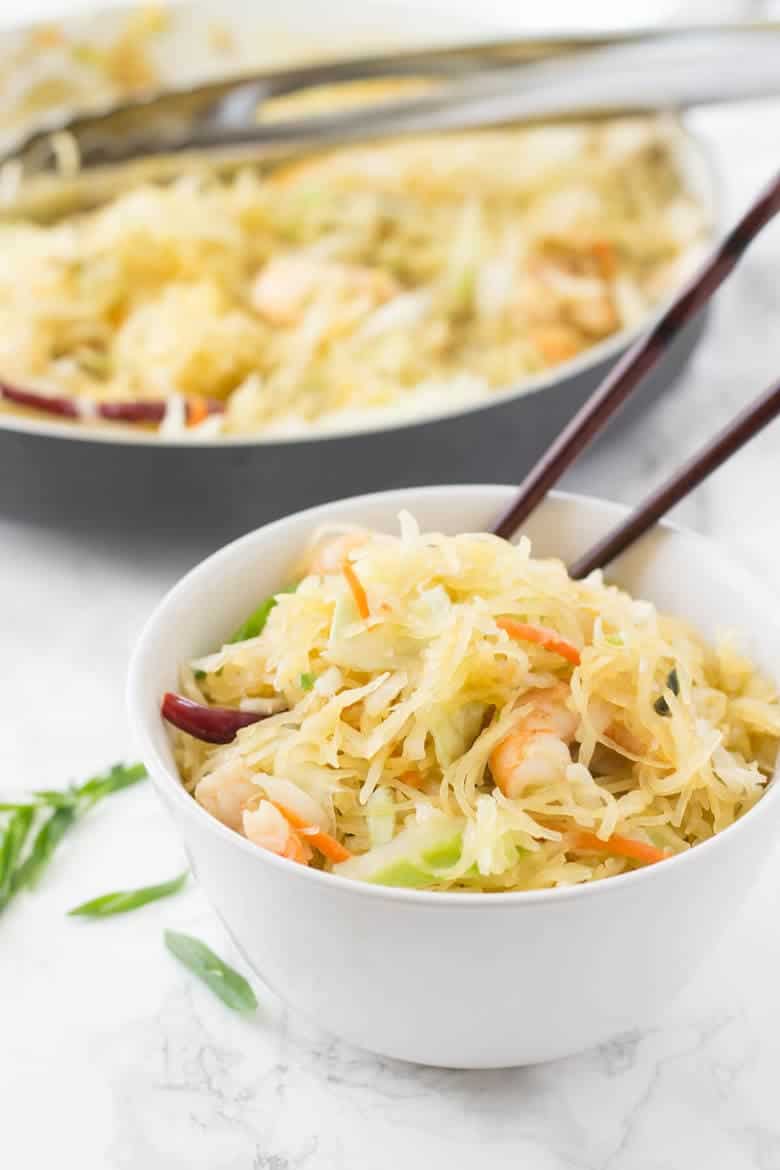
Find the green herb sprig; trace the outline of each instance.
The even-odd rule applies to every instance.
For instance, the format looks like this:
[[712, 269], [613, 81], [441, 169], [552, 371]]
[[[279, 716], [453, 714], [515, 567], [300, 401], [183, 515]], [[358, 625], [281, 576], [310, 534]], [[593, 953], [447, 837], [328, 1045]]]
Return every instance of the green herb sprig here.
[[12, 879], [12, 893], [24, 888], [33, 888], [38, 882], [43, 871], [51, 859], [62, 838], [75, 821], [77, 816], [77, 808], [75, 804], [58, 806], [38, 830], [26, 858], [17, 868]]
[[12, 897], [14, 890], [14, 879], [17, 865], [21, 856], [35, 816], [35, 808], [31, 804], [15, 809], [7, 824], [0, 840], [0, 911]]
[[83, 903], [68, 911], [68, 915], [95, 918], [101, 918], [133, 911], [150, 903], [173, 895], [179, 892], [187, 882], [189, 871], [185, 871], [175, 878], [166, 882], [126, 891], [118, 891], [99, 896]]
[[228, 645], [258, 637], [262, 633], [272, 609], [277, 605], [279, 595], [285, 593], [294, 593], [297, 588], [297, 583], [286, 586], [275, 594], [263, 600], [260, 604], [247, 618], [242, 624], [227, 640]]
[[172, 954], [210, 988], [232, 1010], [246, 1014], [254, 1012], [258, 1005], [254, 991], [245, 978], [221, 959], [205, 944], [193, 936], [166, 929], [164, 936], [165, 945]]
[[[97, 775], [80, 784], [64, 790], [38, 790], [28, 802], [7, 803], [0, 806], [0, 813], [10, 814], [0, 828], [0, 911], [4, 908], [18, 891], [35, 886], [63, 838], [76, 821], [102, 799], [137, 783], [145, 778], [146, 770], [142, 764], [125, 765], [117, 763], [106, 773]], [[35, 832], [30, 841], [33, 828]]]

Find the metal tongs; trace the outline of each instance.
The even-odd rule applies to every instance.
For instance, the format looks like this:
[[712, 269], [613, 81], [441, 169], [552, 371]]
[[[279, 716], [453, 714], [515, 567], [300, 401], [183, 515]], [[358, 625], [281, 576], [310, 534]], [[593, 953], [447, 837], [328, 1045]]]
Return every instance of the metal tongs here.
[[[780, 22], [669, 30], [607, 38], [541, 39], [426, 50], [394, 56], [368, 57], [251, 75], [180, 90], [167, 90], [88, 114], [55, 117], [20, 142], [0, 160], [16, 166], [17, 178], [68, 182], [71, 192], [89, 183], [91, 201], [106, 195], [93, 186], [97, 175], [104, 178], [120, 167], [138, 167], [143, 177], [164, 177], [204, 160], [213, 168], [252, 158], [269, 161], [332, 145], [412, 133], [461, 129], [501, 123], [664, 110], [780, 94]], [[383, 101], [306, 116], [264, 121], [264, 113], [272, 100], [325, 85], [342, 85], [371, 78], [405, 78], [431, 82], [424, 92]], [[61, 135], [68, 135], [70, 157], [79, 160], [71, 175], [61, 174]]]

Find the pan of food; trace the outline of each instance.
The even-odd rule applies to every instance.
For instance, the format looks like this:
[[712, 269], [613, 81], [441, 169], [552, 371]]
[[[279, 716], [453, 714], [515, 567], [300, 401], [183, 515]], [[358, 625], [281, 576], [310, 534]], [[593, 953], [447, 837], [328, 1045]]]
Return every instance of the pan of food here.
[[[227, 170], [183, 171], [165, 182], [137, 181], [74, 213], [45, 220], [6, 216], [0, 226], [4, 260], [0, 272], [0, 506], [5, 515], [78, 525], [238, 534], [287, 512], [357, 492], [435, 482], [516, 480], [574, 414], [612, 362], [676, 292], [712, 238], [717, 217], [714, 180], [708, 156], [680, 121], [663, 114], [528, 125], [507, 124], [331, 146], [267, 166], [250, 161]], [[685, 366], [702, 323], [683, 334], [641, 400], [646, 404]]]

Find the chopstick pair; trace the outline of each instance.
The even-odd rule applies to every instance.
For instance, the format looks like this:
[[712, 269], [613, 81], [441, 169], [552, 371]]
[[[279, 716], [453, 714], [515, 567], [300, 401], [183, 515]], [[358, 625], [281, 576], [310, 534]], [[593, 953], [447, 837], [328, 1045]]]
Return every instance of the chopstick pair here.
[[[780, 177], [779, 173], [647, 334], [624, 355], [524, 479], [514, 502], [493, 529], [495, 534], [509, 539], [564, 473], [638, 387], [647, 373], [657, 364], [682, 329], [709, 300], [732, 271], [752, 241], [780, 210]], [[614, 559], [687, 494], [780, 413], [780, 381], [766, 391], [644, 501], [624, 522], [568, 567], [572, 577], [580, 578]]]

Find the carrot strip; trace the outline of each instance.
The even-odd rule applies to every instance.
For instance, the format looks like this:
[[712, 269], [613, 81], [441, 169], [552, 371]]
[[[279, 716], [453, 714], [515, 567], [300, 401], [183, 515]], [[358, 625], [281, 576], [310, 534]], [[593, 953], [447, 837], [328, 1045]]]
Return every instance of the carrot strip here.
[[672, 855], [668, 852], [642, 841], [613, 834], [610, 838], [604, 840], [589, 832], [580, 830], [573, 834], [574, 849], [590, 852], [604, 852], [614, 856], [627, 858], [651, 864], [664, 860]]
[[209, 415], [209, 407], [206, 399], [199, 395], [190, 395], [187, 399], [187, 425], [191, 427], [203, 422]]
[[593, 242], [591, 246], [591, 251], [597, 264], [602, 279], [607, 280], [612, 280], [616, 274], [617, 268], [617, 264], [615, 250], [611, 242], [607, 240], [600, 239]]
[[292, 830], [286, 847], [282, 855], [288, 859], [303, 865], [307, 867], [313, 856], [313, 851], [309, 847], [307, 841], [304, 841], [296, 831]]
[[531, 642], [560, 655], [576, 666], [580, 664], [580, 652], [574, 644], [563, 638], [555, 631], [547, 627], [523, 623], [509, 617], [499, 617], [496, 621], [497, 625], [515, 640]]
[[423, 777], [419, 771], [413, 769], [407, 771], [400, 775], [399, 779], [409, 787], [420, 788], [423, 782]]
[[312, 844], [326, 857], [333, 862], [343, 862], [352, 857], [352, 853], [331, 835], [307, 821], [292, 810], [275, 801], [271, 801], [292, 827], [305, 833], [307, 843]]
[[342, 565], [342, 570], [351, 591], [361, 618], [366, 619], [371, 615], [365, 590], [352, 564], [346, 559]]

